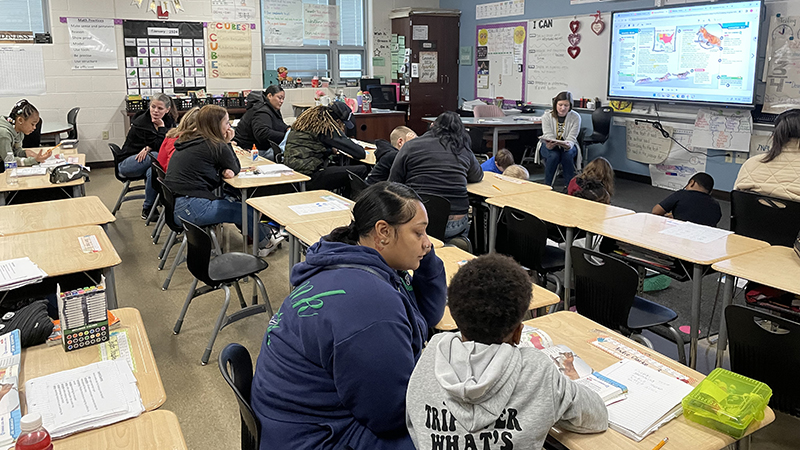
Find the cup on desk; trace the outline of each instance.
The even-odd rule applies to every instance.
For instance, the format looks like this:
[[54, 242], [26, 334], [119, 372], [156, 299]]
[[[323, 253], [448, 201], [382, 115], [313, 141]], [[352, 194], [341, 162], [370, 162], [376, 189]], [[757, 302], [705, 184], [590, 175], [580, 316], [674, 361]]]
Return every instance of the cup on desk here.
[[326, 95], [327, 96], [324, 96], [320, 97], [320, 104], [324, 106], [329, 106], [331, 101], [330, 97]]
[[494, 101], [495, 106], [502, 108], [504, 103], [504, 97], [496, 97]]

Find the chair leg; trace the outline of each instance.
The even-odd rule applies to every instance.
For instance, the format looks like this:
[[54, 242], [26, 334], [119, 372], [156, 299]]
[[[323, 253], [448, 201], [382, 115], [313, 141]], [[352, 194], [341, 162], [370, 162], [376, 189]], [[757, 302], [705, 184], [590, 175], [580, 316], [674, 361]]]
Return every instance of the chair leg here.
[[651, 349], [654, 349], [652, 342], [647, 338], [639, 333], [633, 333], [630, 337], [631, 339], [644, 345]]
[[242, 292], [238, 281], [235, 281], [233, 284], [236, 291], [237, 295], [238, 296], [241, 308], [245, 308], [248, 306], [247, 305], [242, 294]]
[[169, 235], [167, 240], [162, 247], [157, 258], [162, 261], [160, 262], [158, 270], [162, 270], [167, 256], [168, 256], [173, 246], [177, 236], [177, 232], [171, 231]]
[[115, 215], [116, 213], [119, 209], [129, 189], [131, 183], [130, 179], [124, 183], [122, 190], [114, 207], [112, 211], [112, 215]]
[[556, 276], [553, 274], [546, 274], [545, 279], [555, 284], [556, 288], [554, 292], [560, 297], [562, 294], [562, 283], [560, 279]]
[[662, 325], [668, 330], [674, 339], [678, 349], [678, 354], [679, 362], [684, 365], [687, 365], [685, 354], [684, 342], [681, 335], [672, 325], [668, 324]]
[[154, 246], [157, 244], [164, 226], [165, 226], [165, 219], [164, 215], [160, 215], [152, 234], [151, 233], [151, 238], [153, 241]]
[[215, 341], [219, 331], [223, 327], [223, 323], [225, 320], [227, 311], [230, 301], [230, 290], [228, 286], [224, 285], [222, 287], [225, 293], [225, 299], [219, 314], [207, 346], [201, 359], [201, 364], [206, 365], [209, 359]]
[[[162, 286], [162, 291], [167, 290], [171, 281], [171, 279], [175, 272], [179, 264], [183, 262], [185, 258], [182, 256], [185, 254], [187, 243], [187, 239], [185, 235], [184, 236], [183, 241], [179, 249], [172, 266], [170, 271]], [[166, 261], [166, 255], [164, 259]]]
[[145, 223], [145, 226], [149, 226], [155, 213], [157, 212], [157, 208], [160, 204], [160, 194], [157, 194], [157, 196], [152, 206]]
[[[258, 287], [260, 291], [265, 304], [268, 309], [270, 316], [274, 315], [269, 298], [264, 285], [262, 281], [257, 275], [252, 275], [251, 278], [253, 278]], [[257, 305], [257, 298], [258, 297], [254, 296], [253, 301], [253, 305]]]
[[189, 306], [194, 296], [198, 282], [198, 278], [193, 278], [193, 281], [190, 287], [190, 289], [177, 321], [174, 327], [173, 332], [175, 335], [179, 334], [186, 314]]

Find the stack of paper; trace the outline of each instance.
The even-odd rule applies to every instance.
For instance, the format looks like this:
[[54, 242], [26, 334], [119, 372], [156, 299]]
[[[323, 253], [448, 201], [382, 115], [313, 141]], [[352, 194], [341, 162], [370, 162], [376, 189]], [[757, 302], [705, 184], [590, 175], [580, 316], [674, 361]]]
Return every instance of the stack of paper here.
[[10, 333], [0, 336], [0, 446], [6, 448], [14, 443], [20, 432], [20, 421], [21, 417], [18, 388], [18, 378], [20, 365], [21, 349], [20, 331], [17, 329]]
[[47, 168], [40, 166], [25, 167], [21, 167], [13, 170], [18, 177], [35, 176], [47, 175]]
[[39, 167], [50, 168], [59, 166], [64, 165], [68, 163], [66, 160], [61, 157], [57, 157], [56, 155], [52, 155], [47, 159], [40, 164]]
[[27, 285], [39, 282], [48, 275], [27, 257], [22, 258], [0, 261], [0, 291], [10, 290]]
[[244, 170], [238, 174], [240, 178], [252, 178], [275, 177], [279, 177], [282, 175], [291, 175], [294, 173], [292, 169], [285, 165], [281, 164], [265, 164], [254, 167], [251, 171]]
[[60, 372], [27, 381], [25, 385], [28, 412], [37, 412], [42, 415], [44, 428], [48, 430], [52, 437], [59, 438], [81, 431], [101, 427], [140, 415], [144, 408], [134, 375], [124, 358], [95, 363], [75, 369]]
[[628, 437], [638, 442], [661, 426], [681, 414], [681, 400], [693, 390], [693, 386], [670, 376], [652, 369], [632, 360], [622, 360], [599, 373], [604, 376], [628, 387], [628, 398], [608, 406], [609, 424], [611, 428]]

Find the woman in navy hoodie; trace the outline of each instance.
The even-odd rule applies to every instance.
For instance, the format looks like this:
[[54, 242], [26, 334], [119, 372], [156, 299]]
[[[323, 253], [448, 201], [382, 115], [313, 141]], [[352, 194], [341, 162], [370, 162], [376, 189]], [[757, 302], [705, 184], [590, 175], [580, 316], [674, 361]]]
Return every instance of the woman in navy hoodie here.
[[[428, 219], [424, 206], [414, 191], [398, 183], [380, 182], [364, 190], [355, 205], [351, 225], [334, 230], [309, 249], [306, 260], [292, 268], [291, 281], [296, 287], [270, 321], [257, 362], [252, 388], [251, 404], [262, 426], [260, 449], [415, 449], [405, 428], [405, 394], [408, 382], [431, 328], [441, 319], [446, 301], [446, 281], [443, 263], [435, 255], [426, 233]], [[413, 278], [407, 270], [414, 270]]]

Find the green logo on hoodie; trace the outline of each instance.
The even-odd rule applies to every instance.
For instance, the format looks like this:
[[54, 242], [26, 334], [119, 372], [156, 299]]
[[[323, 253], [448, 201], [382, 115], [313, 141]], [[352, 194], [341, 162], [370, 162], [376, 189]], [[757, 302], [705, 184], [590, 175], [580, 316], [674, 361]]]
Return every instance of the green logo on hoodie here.
[[310, 311], [309, 310], [317, 310], [322, 308], [324, 304], [321, 299], [326, 296], [347, 294], [343, 289], [322, 292], [309, 297], [299, 298], [313, 290], [314, 287], [307, 281], [296, 288], [294, 292], [288, 297], [293, 302], [291, 307], [297, 309], [297, 313], [298, 317], [310, 317], [315, 316], [319, 313]]

